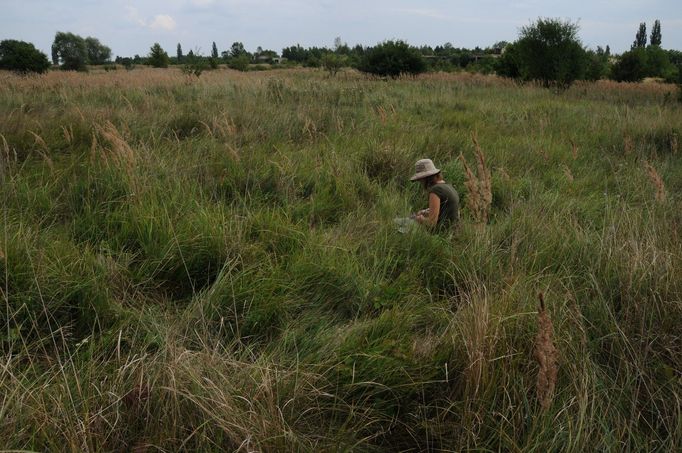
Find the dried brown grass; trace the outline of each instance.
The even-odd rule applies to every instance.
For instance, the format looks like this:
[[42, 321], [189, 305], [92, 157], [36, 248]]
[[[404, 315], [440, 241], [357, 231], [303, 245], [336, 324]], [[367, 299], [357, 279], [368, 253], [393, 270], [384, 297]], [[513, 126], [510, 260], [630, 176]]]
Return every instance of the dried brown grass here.
[[574, 182], [574, 177], [570, 169], [567, 165], [563, 164], [562, 167], [563, 172], [569, 182]]
[[633, 140], [629, 134], [625, 133], [624, 132], [623, 139], [623, 148], [625, 155], [627, 155], [631, 154], [634, 150], [634, 144]]
[[671, 153], [676, 154], [677, 154], [678, 150], [679, 150], [678, 135], [676, 134], [672, 134], [670, 138], [670, 145]]
[[543, 293], [538, 294], [540, 304], [537, 318], [538, 330], [535, 341], [534, 356], [538, 363], [539, 367], [536, 388], [537, 397], [543, 410], [547, 410], [552, 401], [557, 380], [558, 368], [558, 352], [553, 342], [553, 325], [546, 310]]
[[572, 149], [572, 154], [573, 160], [577, 160], [578, 156], [578, 147], [576, 143], [573, 139], [570, 139], [570, 141]]
[[667, 193], [664, 182], [662, 178], [658, 172], [648, 161], [644, 161], [644, 167], [647, 174], [655, 189], [655, 198], [658, 203], [664, 203], [667, 198]]
[[467, 202], [467, 207], [471, 211], [474, 221], [479, 225], [485, 225], [488, 220], [492, 202], [491, 173], [486, 164], [485, 156], [478, 142], [475, 132], [472, 132], [472, 139], [474, 146], [477, 165], [477, 175], [472, 171], [461, 153], [458, 159], [462, 162], [466, 175], [465, 185], [468, 191]]
[[[118, 130], [114, 124], [107, 120], [105, 123], [95, 126], [96, 131], [103, 139], [109, 143], [110, 147], [104, 157], [107, 162], [111, 162], [117, 167], [122, 170], [130, 177], [133, 175], [134, 170], [137, 160], [137, 156], [128, 143]], [[93, 133], [93, 141], [91, 147], [92, 151], [96, 151], [98, 144], [96, 136]]]

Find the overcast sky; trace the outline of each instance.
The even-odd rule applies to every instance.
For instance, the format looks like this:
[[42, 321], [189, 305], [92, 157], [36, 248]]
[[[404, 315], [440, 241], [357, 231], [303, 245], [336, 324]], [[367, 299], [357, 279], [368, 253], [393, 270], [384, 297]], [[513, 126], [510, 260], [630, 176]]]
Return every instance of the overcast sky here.
[[112, 49], [113, 54], [123, 56], [146, 55], [154, 42], [158, 42], [173, 56], [178, 42], [185, 52], [198, 49], [206, 56], [215, 40], [220, 51], [227, 49], [234, 41], [241, 41], [250, 52], [258, 46], [280, 52], [283, 47], [299, 43], [304, 46], [332, 46], [337, 35], [349, 44], [373, 45], [385, 39], [403, 39], [414, 45], [451, 43], [456, 47], [487, 47], [498, 41], [516, 39], [519, 28], [539, 17], [555, 17], [579, 22], [582, 43], [591, 48], [608, 44], [615, 53], [629, 49], [640, 22], [645, 21], [649, 33], [654, 19], [661, 19], [663, 47], [682, 50], [682, 0], [481, 0], [475, 1], [439, 0], [136, 0], [0, 0], [0, 39], [17, 39], [31, 42], [50, 56], [51, 44], [57, 31], [67, 31], [86, 36], [94, 36]]

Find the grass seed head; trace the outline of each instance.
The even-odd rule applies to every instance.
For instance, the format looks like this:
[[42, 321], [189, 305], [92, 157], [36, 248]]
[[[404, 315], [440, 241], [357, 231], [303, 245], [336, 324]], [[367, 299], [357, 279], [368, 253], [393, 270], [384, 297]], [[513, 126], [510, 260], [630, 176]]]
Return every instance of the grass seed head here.
[[472, 132], [472, 139], [475, 149], [475, 154], [477, 165], [477, 174], [474, 173], [467, 163], [462, 153], [459, 158], [464, 168], [466, 176], [465, 185], [468, 191], [467, 202], [467, 206], [471, 212], [475, 222], [480, 225], [486, 224], [488, 220], [490, 208], [492, 201], [491, 172], [487, 166], [485, 156], [478, 142], [475, 132]]
[[558, 370], [558, 353], [553, 341], [553, 324], [546, 311], [543, 294], [539, 292], [539, 299], [540, 303], [537, 320], [538, 326], [538, 332], [535, 341], [534, 356], [538, 363], [539, 367], [536, 388], [537, 397], [543, 410], [547, 410], [551, 403], [556, 385]]

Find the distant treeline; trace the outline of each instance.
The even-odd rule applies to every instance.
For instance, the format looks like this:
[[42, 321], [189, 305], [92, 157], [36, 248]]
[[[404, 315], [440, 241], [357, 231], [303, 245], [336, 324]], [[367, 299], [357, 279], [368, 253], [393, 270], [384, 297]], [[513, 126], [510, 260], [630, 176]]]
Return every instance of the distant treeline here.
[[[177, 44], [176, 53], [171, 56], [156, 42], [147, 55], [118, 56], [111, 62], [111, 50], [93, 37], [84, 38], [72, 33], [57, 32], [52, 48], [52, 64], [66, 70], [87, 70], [87, 65], [103, 65], [108, 70], [116, 69], [118, 65], [131, 69], [136, 65], [148, 65], [158, 67], [181, 65], [186, 72], [198, 75], [205, 70], [218, 68], [222, 64], [241, 71], [297, 66], [325, 68], [332, 76], [345, 67], [385, 76], [428, 71], [467, 71], [499, 75], [526, 80], [539, 80], [567, 85], [574, 80], [595, 80], [609, 78], [620, 81], [640, 81], [647, 77], [656, 77], [672, 83], [680, 83], [682, 75], [682, 51], [663, 49], [660, 21], [656, 20], [653, 25], [651, 35], [647, 35], [645, 22], [640, 25], [630, 50], [619, 55], [613, 55], [608, 45], [594, 50], [583, 47], [577, 36], [578, 24], [556, 19], [538, 19], [535, 23], [522, 29], [516, 42], [500, 41], [488, 47], [463, 48], [447, 43], [433, 47], [428, 45], [416, 47], [401, 41], [386, 41], [375, 46], [349, 45], [337, 37], [332, 47], [304, 47], [298, 44], [283, 48], [281, 52], [260, 47], [249, 52], [241, 42], [234, 42], [228, 49], [220, 51], [214, 41], [209, 55], [204, 55], [197, 49], [184, 53], [181, 43]], [[0, 43], [0, 68], [22, 71], [42, 72], [49, 67], [46, 56], [29, 44], [19, 41], [8, 40]]]

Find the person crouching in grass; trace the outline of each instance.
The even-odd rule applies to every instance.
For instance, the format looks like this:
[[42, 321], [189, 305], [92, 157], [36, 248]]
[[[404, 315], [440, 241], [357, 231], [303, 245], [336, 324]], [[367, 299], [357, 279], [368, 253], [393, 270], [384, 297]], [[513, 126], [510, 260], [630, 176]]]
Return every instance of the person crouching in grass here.
[[443, 179], [441, 172], [430, 159], [421, 159], [416, 162], [415, 167], [415, 174], [411, 177], [411, 181], [420, 181], [423, 188], [428, 192], [428, 208], [420, 211], [416, 215], [415, 220], [420, 224], [439, 230], [448, 230], [455, 227], [459, 219], [459, 197], [457, 191]]

